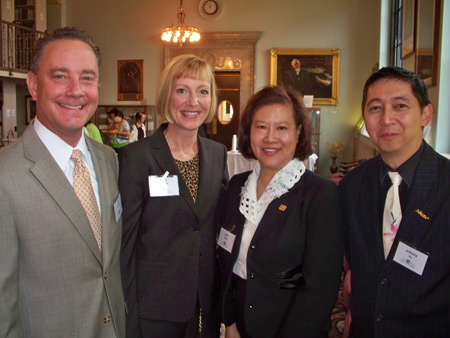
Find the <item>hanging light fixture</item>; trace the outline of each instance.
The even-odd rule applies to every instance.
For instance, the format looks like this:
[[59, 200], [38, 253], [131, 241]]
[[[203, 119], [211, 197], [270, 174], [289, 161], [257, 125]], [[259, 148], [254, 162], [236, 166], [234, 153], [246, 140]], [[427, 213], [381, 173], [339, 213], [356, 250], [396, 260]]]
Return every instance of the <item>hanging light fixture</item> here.
[[180, 0], [180, 6], [177, 13], [178, 23], [175, 27], [172, 23], [172, 25], [167, 27], [163, 30], [162, 37], [162, 41], [177, 43], [181, 46], [187, 41], [191, 42], [196, 42], [200, 40], [200, 35], [196, 27], [186, 26], [184, 21], [185, 17], [184, 9], [183, 4], [183, 0]]

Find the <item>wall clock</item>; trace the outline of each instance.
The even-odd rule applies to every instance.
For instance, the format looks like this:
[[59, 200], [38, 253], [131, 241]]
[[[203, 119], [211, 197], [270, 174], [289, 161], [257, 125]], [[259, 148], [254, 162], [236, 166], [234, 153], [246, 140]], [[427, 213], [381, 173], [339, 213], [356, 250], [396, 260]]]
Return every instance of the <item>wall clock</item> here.
[[199, 11], [202, 17], [209, 20], [217, 18], [222, 12], [223, 8], [222, 1], [220, 0], [200, 0], [199, 5]]

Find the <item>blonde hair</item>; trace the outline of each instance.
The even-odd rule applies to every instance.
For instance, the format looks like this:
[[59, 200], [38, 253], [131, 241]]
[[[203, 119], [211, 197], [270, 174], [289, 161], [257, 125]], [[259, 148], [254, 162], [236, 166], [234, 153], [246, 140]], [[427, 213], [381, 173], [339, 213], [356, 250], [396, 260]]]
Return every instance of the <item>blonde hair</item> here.
[[174, 123], [169, 114], [170, 99], [174, 80], [182, 78], [189, 78], [209, 82], [211, 87], [211, 104], [209, 114], [205, 121], [207, 123], [211, 122], [216, 114], [217, 106], [217, 91], [213, 69], [206, 61], [194, 55], [186, 54], [178, 56], [171, 60], [171, 61], [164, 70], [161, 77], [157, 94], [157, 102], [156, 108], [158, 114], [170, 123]]

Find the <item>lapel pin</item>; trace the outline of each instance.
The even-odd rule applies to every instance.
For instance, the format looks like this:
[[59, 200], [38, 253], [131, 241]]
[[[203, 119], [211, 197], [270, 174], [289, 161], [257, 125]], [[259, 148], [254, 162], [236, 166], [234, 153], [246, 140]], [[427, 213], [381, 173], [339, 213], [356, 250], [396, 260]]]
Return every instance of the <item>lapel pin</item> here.
[[284, 212], [287, 208], [287, 206], [283, 204], [282, 203], [279, 207], [279, 210]]
[[230, 230], [229, 230], [232, 234], [235, 229], [237, 227], [233, 224]]
[[417, 209], [415, 210], [416, 214], [417, 214], [421, 217], [426, 220], [429, 220], [430, 219], [424, 212], [419, 209]]

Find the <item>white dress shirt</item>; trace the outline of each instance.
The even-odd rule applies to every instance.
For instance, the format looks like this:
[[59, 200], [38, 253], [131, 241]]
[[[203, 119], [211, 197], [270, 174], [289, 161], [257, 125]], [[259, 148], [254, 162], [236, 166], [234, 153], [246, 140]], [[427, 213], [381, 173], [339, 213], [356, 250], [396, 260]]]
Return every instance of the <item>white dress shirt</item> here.
[[81, 137], [75, 148], [72, 147], [47, 128], [35, 117], [33, 126], [38, 136], [52, 156], [72, 186], [73, 186], [74, 163], [70, 158], [74, 149], [79, 149], [82, 153], [83, 162], [86, 166], [90, 174], [91, 183], [93, 187], [98, 206], [101, 214], [101, 208], [98, 185], [95, 170], [90, 152], [87, 146], [84, 133], [81, 133]]
[[245, 216], [246, 220], [244, 226], [238, 257], [233, 267], [233, 273], [245, 280], [247, 279], [247, 255], [250, 244], [260, 222], [267, 208], [272, 201], [284, 194], [298, 182], [306, 170], [303, 162], [297, 159], [292, 159], [288, 164], [275, 174], [262, 195], [257, 200], [257, 182], [259, 178], [261, 169], [259, 161], [256, 165], [253, 171], [249, 176], [242, 190], [239, 210]]

